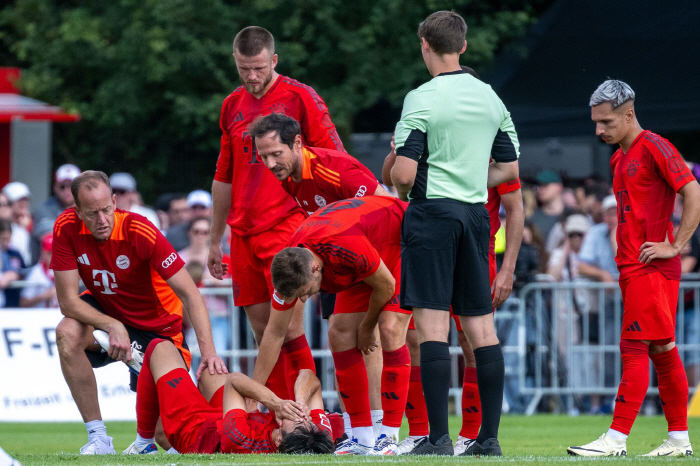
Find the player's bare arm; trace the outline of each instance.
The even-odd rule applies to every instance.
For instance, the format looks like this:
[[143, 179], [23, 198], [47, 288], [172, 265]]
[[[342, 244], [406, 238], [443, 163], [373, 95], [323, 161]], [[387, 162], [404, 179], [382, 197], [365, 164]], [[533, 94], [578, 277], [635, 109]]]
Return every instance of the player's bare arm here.
[[580, 275], [589, 278], [602, 282], [612, 283], [616, 281], [614, 277], [608, 272], [604, 270], [590, 264], [583, 262], [579, 262], [578, 270]]
[[166, 281], [182, 302], [189, 316], [197, 338], [201, 354], [201, 362], [196, 374], [198, 379], [205, 368], [209, 368], [209, 373], [213, 375], [214, 373], [223, 374], [228, 372], [223, 360], [217, 356], [213, 341], [209, 317], [207, 310], [202, 297], [199, 291], [184, 267]]
[[501, 195], [501, 202], [506, 212], [506, 223], [505, 227], [506, 239], [506, 246], [504, 254], [502, 266], [495, 278], [491, 288], [493, 299], [492, 303], [494, 307], [500, 307], [510, 295], [513, 287], [513, 277], [516, 262], [522, 239], [524, 224], [524, 213], [522, 197], [522, 189]]
[[[393, 184], [396, 188], [400, 199], [406, 201], [408, 200], [408, 194], [413, 186], [417, 171], [418, 162], [410, 158], [403, 156], [397, 156], [394, 164], [391, 170], [391, 179]], [[515, 178], [510, 178], [504, 181], [508, 181]]]
[[295, 401], [303, 405], [306, 414], [315, 409], [323, 409], [323, 402], [321, 390], [321, 385], [319, 380], [312, 370], [308, 369], [302, 369], [299, 373], [294, 388]]
[[681, 187], [678, 192], [685, 200], [680, 227], [672, 245], [667, 239], [663, 242], [646, 242], [640, 246], [640, 252], [639, 261], [648, 264], [655, 259], [666, 259], [674, 257], [679, 254], [690, 239], [697, 228], [700, 221], [700, 185], [694, 180]]
[[394, 186], [391, 178], [391, 170], [395, 163], [396, 159], [395, 146], [395, 142], [394, 135], [392, 135], [390, 146], [391, 146], [391, 151], [386, 157], [382, 169], [382, 183], [387, 186]]
[[132, 360], [131, 349], [131, 342], [128, 332], [122, 323], [113, 318], [101, 313], [79, 298], [79, 285], [80, 279], [78, 269], [64, 271], [54, 271], [54, 277], [57, 296], [61, 313], [66, 317], [109, 333], [110, 347], [108, 354], [111, 358], [119, 361], [123, 360], [127, 362]]
[[504, 183], [514, 180], [519, 177], [519, 168], [518, 161], [517, 160], [510, 162], [493, 162], [489, 164], [487, 187], [492, 188]]
[[273, 308], [270, 312], [270, 316], [261, 341], [254, 371], [254, 380], [262, 384], [265, 384], [279, 357], [286, 333], [290, 325], [295, 310], [294, 308], [282, 311]]
[[379, 345], [375, 338], [375, 330], [378, 323], [381, 310], [386, 304], [395, 295], [395, 280], [391, 273], [382, 260], [378, 269], [374, 274], [362, 280], [366, 283], [371, 286], [373, 290], [370, 296], [368, 308], [366, 315], [360, 325], [358, 332], [358, 342], [357, 346], [364, 354], [368, 354], [375, 350]]
[[226, 226], [226, 222], [231, 206], [231, 194], [232, 184], [214, 180], [212, 187], [212, 213], [211, 236], [209, 256], [207, 265], [212, 276], [221, 281], [228, 271], [228, 265], [223, 263], [223, 256], [222, 241]]
[[[232, 391], [240, 396], [258, 401], [275, 413], [279, 424], [284, 419], [300, 422], [306, 417], [300, 404], [295, 401], [289, 400], [282, 400], [266, 387], [241, 373], [232, 373], [229, 376], [224, 393], [224, 409], [227, 411], [233, 409], [245, 409], [245, 401], [236, 397]], [[235, 400], [235, 406], [230, 405], [229, 402]]]

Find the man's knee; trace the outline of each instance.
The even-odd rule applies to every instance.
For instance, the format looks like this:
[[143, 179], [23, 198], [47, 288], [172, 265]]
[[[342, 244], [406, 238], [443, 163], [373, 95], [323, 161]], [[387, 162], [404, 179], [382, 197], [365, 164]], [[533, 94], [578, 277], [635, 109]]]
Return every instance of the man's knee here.
[[406, 344], [406, 334], [409, 317], [403, 318], [404, 314], [400, 314], [388, 312], [383, 312], [380, 318], [378, 326], [379, 327], [380, 337], [384, 348], [390, 351], [397, 349], [405, 344]]
[[244, 306], [244, 309], [254, 335], [256, 342], [260, 343], [262, 339], [265, 329], [269, 320], [270, 308], [270, 302], [260, 303], [248, 306]]
[[667, 342], [660, 342], [652, 341], [649, 345], [649, 356], [662, 353], [672, 350], [676, 346], [675, 341]]
[[56, 342], [59, 354], [66, 354], [84, 351], [95, 342], [87, 336], [92, 327], [82, 323], [72, 318], [64, 317], [56, 328]]
[[420, 343], [427, 341], [438, 341], [447, 342], [450, 326], [449, 317], [449, 312], [441, 310], [422, 309], [414, 308], [414, 319], [419, 338]]

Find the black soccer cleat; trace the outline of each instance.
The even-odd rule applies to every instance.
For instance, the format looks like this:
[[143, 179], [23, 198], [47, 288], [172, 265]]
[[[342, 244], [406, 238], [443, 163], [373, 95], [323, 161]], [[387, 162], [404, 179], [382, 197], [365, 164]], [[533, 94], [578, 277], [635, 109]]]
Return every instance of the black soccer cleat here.
[[491, 438], [486, 440], [481, 444], [475, 441], [459, 456], [502, 456], [502, 452], [497, 438]]
[[431, 443], [428, 436], [425, 437], [407, 454], [412, 455], [435, 456], [453, 456], [454, 452], [452, 442], [448, 434], [444, 434], [435, 444]]

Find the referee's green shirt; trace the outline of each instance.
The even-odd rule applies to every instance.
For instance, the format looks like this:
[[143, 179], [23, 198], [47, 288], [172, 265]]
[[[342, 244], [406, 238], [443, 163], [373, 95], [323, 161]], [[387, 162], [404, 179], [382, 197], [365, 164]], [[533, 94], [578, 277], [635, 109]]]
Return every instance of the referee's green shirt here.
[[409, 200], [448, 198], [468, 203], [485, 203], [487, 199], [487, 178], [490, 159], [499, 162], [514, 162], [519, 156], [519, 144], [514, 126], [509, 113], [500, 99], [490, 86], [462, 70], [450, 73], [443, 73], [408, 94], [405, 99], [401, 119], [397, 125], [395, 133], [396, 152], [398, 156], [406, 156], [418, 162], [416, 178], [409, 195]]

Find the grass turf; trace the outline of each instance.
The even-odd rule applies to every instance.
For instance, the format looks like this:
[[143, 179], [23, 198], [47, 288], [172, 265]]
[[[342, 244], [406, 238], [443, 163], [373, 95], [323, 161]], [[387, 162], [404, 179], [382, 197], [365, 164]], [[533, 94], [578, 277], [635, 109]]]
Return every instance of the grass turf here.
[[[25, 465], [47, 465], [64, 464], [87, 465], [135, 465], [140, 464], [157, 465], [202, 464], [211, 465], [236, 463], [252, 465], [277, 464], [367, 463], [381, 461], [417, 464], [438, 464], [470, 461], [534, 465], [579, 462], [600, 464], [612, 461], [625, 461], [623, 463], [666, 464], [670, 461], [699, 461], [694, 458], [642, 458], [634, 456], [646, 453], [660, 445], [665, 436], [666, 423], [663, 417], [639, 417], [627, 443], [629, 457], [625, 458], [592, 459], [568, 457], [565, 452], [568, 445], [588, 443], [604, 433], [610, 424], [611, 416], [585, 416], [575, 417], [548, 415], [528, 416], [504, 416], [501, 423], [500, 440], [505, 456], [501, 458], [433, 458], [400, 456], [395, 458], [266, 455], [170, 455], [128, 456], [124, 455], [91, 457], [82, 457], [76, 453], [87, 439], [83, 424], [76, 423], [0, 423], [0, 446]], [[128, 446], [135, 437], [135, 422], [107, 422], [108, 434], [114, 438], [115, 450], [120, 451]], [[455, 440], [460, 427], [460, 418], [452, 417], [450, 421], [453, 440]], [[700, 418], [689, 419], [691, 435], [700, 429]], [[406, 434], [405, 425], [402, 431], [402, 437]]]

